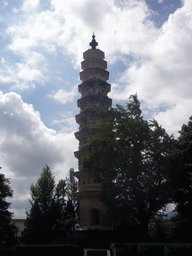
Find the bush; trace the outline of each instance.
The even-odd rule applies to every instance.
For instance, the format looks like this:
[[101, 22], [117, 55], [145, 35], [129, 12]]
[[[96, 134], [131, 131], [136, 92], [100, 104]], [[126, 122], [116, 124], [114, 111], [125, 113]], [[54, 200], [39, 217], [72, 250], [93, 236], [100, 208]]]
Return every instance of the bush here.
[[191, 256], [192, 254], [192, 244], [170, 244], [166, 246], [165, 247], [165, 256], [178, 256], [182, 255], [187, 256]]
[[150, 256], [159, 255], [164, 255], [164, 245], [160, 244], [139, 244], [138, 247], [138, 255], [146, 255]]
[[115, 244], [111, 245], [111, 251], [113, 256], [135, 256], [140, 255], [138, 256], [145, 255], [152, 256], [156, 255], [163, 256], [181, 256], [179, 255], [191, 256], [192, 254], [192, 244], [178, 244], [174, 243], [170, 244], [166, 243], [127, 243], [125, 244]]
[[15, 254], [20, 255], [27, 255], [31, 253], [33, 254], [34, 253], [37, 255], [42, 254], [42, 255], [47, 253], [55, 255], [60, 255], [58, 254], [67, 255], [74, 255], [83, 256], [83, 251], [81, 247], [70, 245], [25, 245], [23, 246], [15, 246]]

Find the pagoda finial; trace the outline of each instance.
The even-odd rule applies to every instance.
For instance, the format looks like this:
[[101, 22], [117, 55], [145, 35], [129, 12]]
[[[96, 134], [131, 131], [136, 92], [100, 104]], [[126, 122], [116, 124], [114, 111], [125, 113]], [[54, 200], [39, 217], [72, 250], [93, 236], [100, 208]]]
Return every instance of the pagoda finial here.
[[95, 37], [94, 32], [92, 37], [93, 38], [91, 43], [90, 41], [90, 47], [91, 45], [92, 49], [96, 49], [96, 47], [98, 44], [95, 39]]

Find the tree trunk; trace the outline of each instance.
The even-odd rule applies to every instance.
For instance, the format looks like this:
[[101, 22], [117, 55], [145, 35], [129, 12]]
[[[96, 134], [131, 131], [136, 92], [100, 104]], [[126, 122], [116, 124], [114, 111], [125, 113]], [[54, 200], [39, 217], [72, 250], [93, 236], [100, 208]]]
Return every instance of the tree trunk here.
[[138, 218], [138, 219], [140, 223], [140, 239], [143, 241], [141, 242], [145, 242], [149, 241], [149, 222], [151, 218], [152, 217], [146, 214], [143, 214], [143, 215]]

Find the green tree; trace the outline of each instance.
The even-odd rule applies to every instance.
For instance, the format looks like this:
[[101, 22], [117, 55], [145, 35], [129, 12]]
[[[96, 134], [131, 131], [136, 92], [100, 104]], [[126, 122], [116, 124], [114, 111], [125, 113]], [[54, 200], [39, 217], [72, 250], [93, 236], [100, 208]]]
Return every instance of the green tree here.
[[13, 234], [10, 222], [11, 222], [11, 218], [12, 214], [8, 209], [10, 205], [6, 200], [7, 197], [12, 197], [13, 193], [13, 191], [10, 186], [10, 182], [9, 179], [5, 178], [5, 176], [4, 174], [0, 174], [0, 242], [2, 241], [6, 241], [10, 240], [13, 236]]
[[[76, 217], [74, 213], [73, 203], [70, 209], [69, 207], [71, 198], [73, 198], [73, 191], [75, 190], [70, 191], [70, 188], [73, 186], [70, 182], [72, 174], [71, 168], [70, 171], [70, 178], [64, 180], [60, 180], [56, 186], [53, 175], [49, 167], [47, 165], [43, 170], [40, 176], [35, 185], [32, 184], [30, 188], [31, 192], [31, 199], [30, 201], [31, 207], [27, 215], [26, 228], [23, 233], [24, 243], [50, 243], [58, 239], [64, 238], [66, 231], [73, 230], [76, 222]], [[71, 197], [69, 199], [69, 193]]]
[[151, 238], [156, 241], [161, 242], [169, 241], [174, 239], [175, 237], [175, 223], [170, 220], [166, 219], [165, 219], [163, 215], [158, 214], [158, 215], [152, 217], [149, 224], [149, 233]]
[[40, 176], [35, 185], [32, 184], [30, 188], [31, 192], [31, 199], [30, 201], [31, 207], [27, 215], [26, 229], [24, 233], [25, 242], [32, 243], [50, 243], [53, 237], [55, 226], [60, 216], [59, 206], [54, 197], [55, 183], [54, 178], [49, 167], [47, 165], [43, 170]]
[[177, 218], [175, 218], [176, 226], [176, 230], [177, 230], [176, 234], [179, 240], [191, 241], [191, 238], [190, 231], [192, 227], [192, 218], [191, 214], [192, 204], [192, 116], [191, 116], [187, 125], [184, 124], [180, 132], [179, 141], [179, 148], [181, 156], [180, 158], [181, 160], [181, 175], [179, 181], [180, 186], [177, 193], [176, 194], [176, 199], [175, 201], [177, 205], [177, 209], [178, 213]]
[[67, 202], [65, 210], [66, 229], [67, 230], [73, 230], [75, 229], [77, 224], [78, 224], [78, 201], [76, 197], [75, 198], [75, 193], [77, 190], [77, 181], [74, 175], [74, 169], [72, 168], [70, 168], [69, 173], [69, 177], [65, 179], [66, 184], [66, 188]]
[[112, 220], [114, 224], [119, 225], [123, 222], [127, 221], [132, 222], [138, 221], [140, 226], [140, 233], [144, 239], [148, 237], [148, 225], [151, 218], [157, 211], [163, 208], [166, 204], [171, 202], [175, 188], [175, 178], [177, 170], [176, 163], [175, 141], [173, 137], [168, 135], [164, 129], [155, 121], [147, 121], [143, 119], [137, 95], [132, 95], [128, 104], [124, 107], [120, 105], [110, 109], [101, 114], [103, 121], [99, 134], [94, 137], [89, 148], [89, 152], [83, 160], [83, 168], [94, 172], [98, 180], [102, 186], [101, 199], [106, 206]]

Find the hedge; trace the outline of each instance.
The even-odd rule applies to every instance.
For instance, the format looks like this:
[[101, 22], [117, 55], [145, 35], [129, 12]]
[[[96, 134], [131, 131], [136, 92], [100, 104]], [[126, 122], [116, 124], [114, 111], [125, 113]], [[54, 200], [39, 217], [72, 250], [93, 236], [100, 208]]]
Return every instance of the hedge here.
[[152, 256], [156, 255], [163, 256], [175, 256], [186, 255], [184, 256], [192, 255], [192, 243], [186, 243], [188, 244], [180, 243], [170, 243], [172, 244], [166, 243], [128, 243], [124, 244], [119, 243], [115, 244], [112, 244], [111, 247], [112, 256], [135, 256], [140, 255], [138, 256], [145, 255]]
[[36, 255], [42, 253], [49, 253], [55, 255], [60, 253], [63, 255], [74, 255], [83, 256], [83, 250], [81, 247], [72, 245], [57, 245], [53, 244], [55, 245], [18, 245], [11, 247], [0, 247], [0, 255], [4, 255], [3, 252], [9, 252], [8, 256], [9, 255], [25, 255], [25, 256], [29, 254], [30, 253], [35, 253]]

